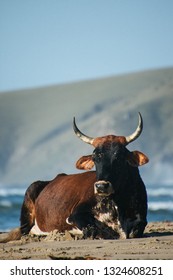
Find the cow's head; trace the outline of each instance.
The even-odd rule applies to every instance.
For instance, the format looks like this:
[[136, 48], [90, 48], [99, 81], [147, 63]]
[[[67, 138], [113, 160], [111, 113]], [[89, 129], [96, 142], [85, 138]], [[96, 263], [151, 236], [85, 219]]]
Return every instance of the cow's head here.
[[127, 173], [129, 169], [129, 165], [135, 167], [140, 166], [148, 162], [148, 157], [139, 151], [133, 151], [131, 152], [125, 147], [130, 143], [139, 137], [142, 131], [143, 127], [143, 123], [141, 114], [139, 112], [139, 120], [138, 125], [134, 133], [128, 136], [121, 136], [109, 135], [101, 137], [92, 138], [84, 134], [78, 129], [74, 118], [73, 128], [77, 136], [83, 141], [91, 145], [95, 148], [92, 155], [83, 156], [77, 161], [76, 166], [78, 169], [91, 170], [95, 164], [97, 180], [94, 185], [94, 190], [98, 195], [107, 196], [115, 192], [115, 188], [112, 186], [117, 186], [122, 184], [120, 183], [126, 180]]

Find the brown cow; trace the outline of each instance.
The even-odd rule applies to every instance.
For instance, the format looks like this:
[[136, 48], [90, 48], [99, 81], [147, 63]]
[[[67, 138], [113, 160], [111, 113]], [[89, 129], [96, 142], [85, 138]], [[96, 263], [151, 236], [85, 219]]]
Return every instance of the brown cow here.
[[92, 155], [84, 156], [77, 161], [76, 167], [80, 169], [90, 170], [95, 165], [97, 171], [88, 171], [83, 173], [70, 175], [60, 174], [54, 179], [48, 182], [39, 181], [34, 183], [27, 189], [21, 211], [21, 227], [5, 240], [13, 239], [28, 233], [32, 229], [41, 233], [47, 233], [55, 229], [61, 232], [75, 228], [80, 229], [86, 237], [91, 235], [106, 238], [115, 238], [123, 233], [125, 238], [134, 237], [141, 237], [147, 223], [147, 196], [145, 186], [139, 174], [138, 166], [142, 165], [148, 162], [148, 158], [142, 153], [138, 151], [131, 152], [125, 147], [131, 142], [138, 138], [142, 131], [143, 125], [142, 118], [139, 112], [139, 123], [137, 128], [134, 133], [127, 137], [111, 135], [95, 138], [88, 137], [77, 128], [74, 118], [74, 130], [77, 136], [85, 142], [94, 146], [94, 150]]

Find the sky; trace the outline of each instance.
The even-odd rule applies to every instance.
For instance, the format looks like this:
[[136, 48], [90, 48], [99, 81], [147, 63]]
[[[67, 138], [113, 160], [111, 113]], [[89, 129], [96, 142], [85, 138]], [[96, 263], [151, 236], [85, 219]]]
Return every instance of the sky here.
[[53, 0], [0, 0], [0, 92], [59, 84], [123, 74], [151, 69], [169, 67], [173, 67], [173, 0], [167, 0]]

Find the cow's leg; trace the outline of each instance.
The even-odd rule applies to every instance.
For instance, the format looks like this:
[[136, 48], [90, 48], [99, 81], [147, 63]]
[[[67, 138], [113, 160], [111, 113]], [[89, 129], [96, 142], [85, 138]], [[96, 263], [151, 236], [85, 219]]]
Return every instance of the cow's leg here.
[[145, 220], [141, 220], [139, 221], [138, 219], [134, 221], [133, 224], [132, 229], [129, 235], [130, 238], [139, 238], [143, 236], [143, 233], [147, 224], [147, 221]]
[[140, 215], [138, 214], [133, 217], [129, 217], [121, 213], [121, 215], [119, 215], [120, 227], [125, 234], [126, 239], [131, 238], [138, 238], [142, 237], [144, 230], [147, 224], [147, 223], [146, 219], [140, 217]]
[[97, 234], [97, 228], [95, 223], [95, 219], [93, 215], [90, 213], [82, 211], [78, 208], [67, 218], [67, 223], [68, 223], [75, 226], [76, 227], [80, 230], [82, 231], [83, 237], [85, 239], [90, 237], [91, 238], [95, 238], [95, 237]]

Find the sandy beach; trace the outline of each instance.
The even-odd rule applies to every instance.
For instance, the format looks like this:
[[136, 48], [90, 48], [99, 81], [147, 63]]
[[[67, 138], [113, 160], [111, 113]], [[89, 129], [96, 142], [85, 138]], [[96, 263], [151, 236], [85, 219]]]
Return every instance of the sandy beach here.
[[149, 223], [146, 228], [144, 237], [139, 239], [117, 240], [102, 240], [104, 239], [96, 240], [74, 240], [69, 233], [64, 234], [60, 234], [55, 231], [45, 237], [31, 236], [26, 236], [19, 240], [0, 244], [0, 260], [17, 260], [28, 259], [32, 260], [41, 259], [63, 259], [72, 260], [77, 259], [90, 260], [94, 259], [111, 260], [119, 259], [121, 260], [144, 259], [148, 260], [153, 259], [159, 259], [164, 260], [173, 259], [173, 222], [157, 222], [153, 223]]

